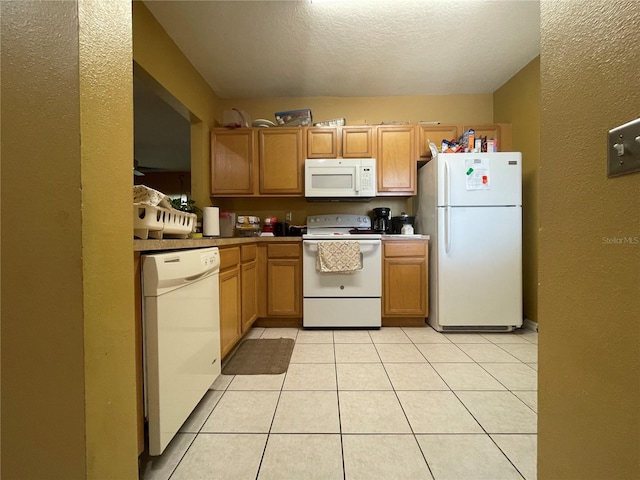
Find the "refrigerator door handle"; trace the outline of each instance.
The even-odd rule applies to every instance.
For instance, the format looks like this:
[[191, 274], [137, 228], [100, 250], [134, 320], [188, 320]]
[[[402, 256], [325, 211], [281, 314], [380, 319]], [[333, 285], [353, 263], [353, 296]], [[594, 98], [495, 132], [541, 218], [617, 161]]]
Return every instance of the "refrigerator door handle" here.
[[450, 178], [449, 165], [447, 160], [445, 158], [444, 163], [444, 205], [448, 207], [451, 203], [450, 198]]
[[450, 206], [447, 205], [444, 210], [445, 219], [444, 226], [445, 253], [447, 254], [450, 252], [451, 242], [451, 217]]

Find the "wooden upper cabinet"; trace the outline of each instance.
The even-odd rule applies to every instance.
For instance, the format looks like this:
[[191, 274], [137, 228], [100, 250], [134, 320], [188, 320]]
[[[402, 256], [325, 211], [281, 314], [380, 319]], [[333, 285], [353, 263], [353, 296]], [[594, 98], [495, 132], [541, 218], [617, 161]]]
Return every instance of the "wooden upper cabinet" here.
[[377, 131], [377, 162], [378, 196], [391, 195], [403, 196], [416, 194], [417, 157], [416, 153], [415, 126], [411, 125], [402, 126], [378, 126]]
[[300, 128], [293, 128], [280, 127], [276, 128], [266, 128], [258, 130], [259, 168], [259, 194], [303, 195], [303, 170], [305, 149], [304, 130]]
[[511, 124], [461, 124], [455, 125], [451, 124], [449, 125], [417, 125], [418, 147], [418, 152], [419, 158], [424, 159], [430, 157], [428, 141], [429, 139], [434, 142], [439, 150], [443, 139], [449, 140], [453, 139], [457, 140], [463, 133], [469, 129], [474, 129], [476, 139], [485, 136], [489, 139], [495, 139], [498, 143], [498, 151], [512, 151], [511, 134]]
[[493, 139], [497, 140], [498, 151], [512, 151], [511, 140], [511, 124], [488, 124], [476, 125], [470, 124], [468, 125], [462, 125], [462, 133], [471, 128], [475, 130], [475, 138], [486, 136], [487, 140]]
[[443, 139], [450, 140], [454, 139], [457, 140], [460, 134], [456, 125], [417, 125], [418, 149], [419, 158], [426, 158], [431, 156], [430, 149], [428, 143], [430, 139], [437, 147], [440, 150]]
[[338, 140], [339, 136], [339, 131], [337, 128], [317, 127], [309, 127], [307, 130], [307, 158], [337, 158], [338, 154], [339, 144]]
[[212, 129], [211, 134], [211, 173], [210, 186], [212, 195], [252, 195], [254, 191], [254, 135], [252, 129]]
[[342, 158], [374, 158], [374, 128], [370, 126], [346, 126], [341, 128], [342, 140]]

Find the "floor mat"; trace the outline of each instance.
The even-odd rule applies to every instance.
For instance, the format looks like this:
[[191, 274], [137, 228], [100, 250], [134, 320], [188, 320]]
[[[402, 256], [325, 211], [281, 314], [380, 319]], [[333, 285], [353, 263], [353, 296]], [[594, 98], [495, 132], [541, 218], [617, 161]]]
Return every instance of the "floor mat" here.
[[270, 374], [281, 374], [287, 371], [294, 346], [295, 340], [288, 338], [280, 338], [278, 339], [248, 339], [243, 341], [232, 356], [223, 367], [222, 373], [226, 375], [247, 375]]

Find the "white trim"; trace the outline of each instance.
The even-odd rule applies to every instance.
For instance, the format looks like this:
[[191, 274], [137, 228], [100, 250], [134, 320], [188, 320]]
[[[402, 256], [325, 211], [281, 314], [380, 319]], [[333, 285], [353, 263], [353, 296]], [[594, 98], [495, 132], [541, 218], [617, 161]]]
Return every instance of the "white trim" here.
[[523, 323], [523, 328], [526, 328], [533, 331], [538, 332], [538, 323], [533, 321], [526, 318], [524, 318]]

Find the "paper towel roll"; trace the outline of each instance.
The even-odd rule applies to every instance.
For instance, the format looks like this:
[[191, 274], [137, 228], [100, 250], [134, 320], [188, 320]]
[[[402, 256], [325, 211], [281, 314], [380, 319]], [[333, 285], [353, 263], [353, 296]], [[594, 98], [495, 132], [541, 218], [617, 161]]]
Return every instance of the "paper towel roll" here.
[[219, 211], [219, 207], [204, 207], [203, 212], [203, 236], [220, 236]]

